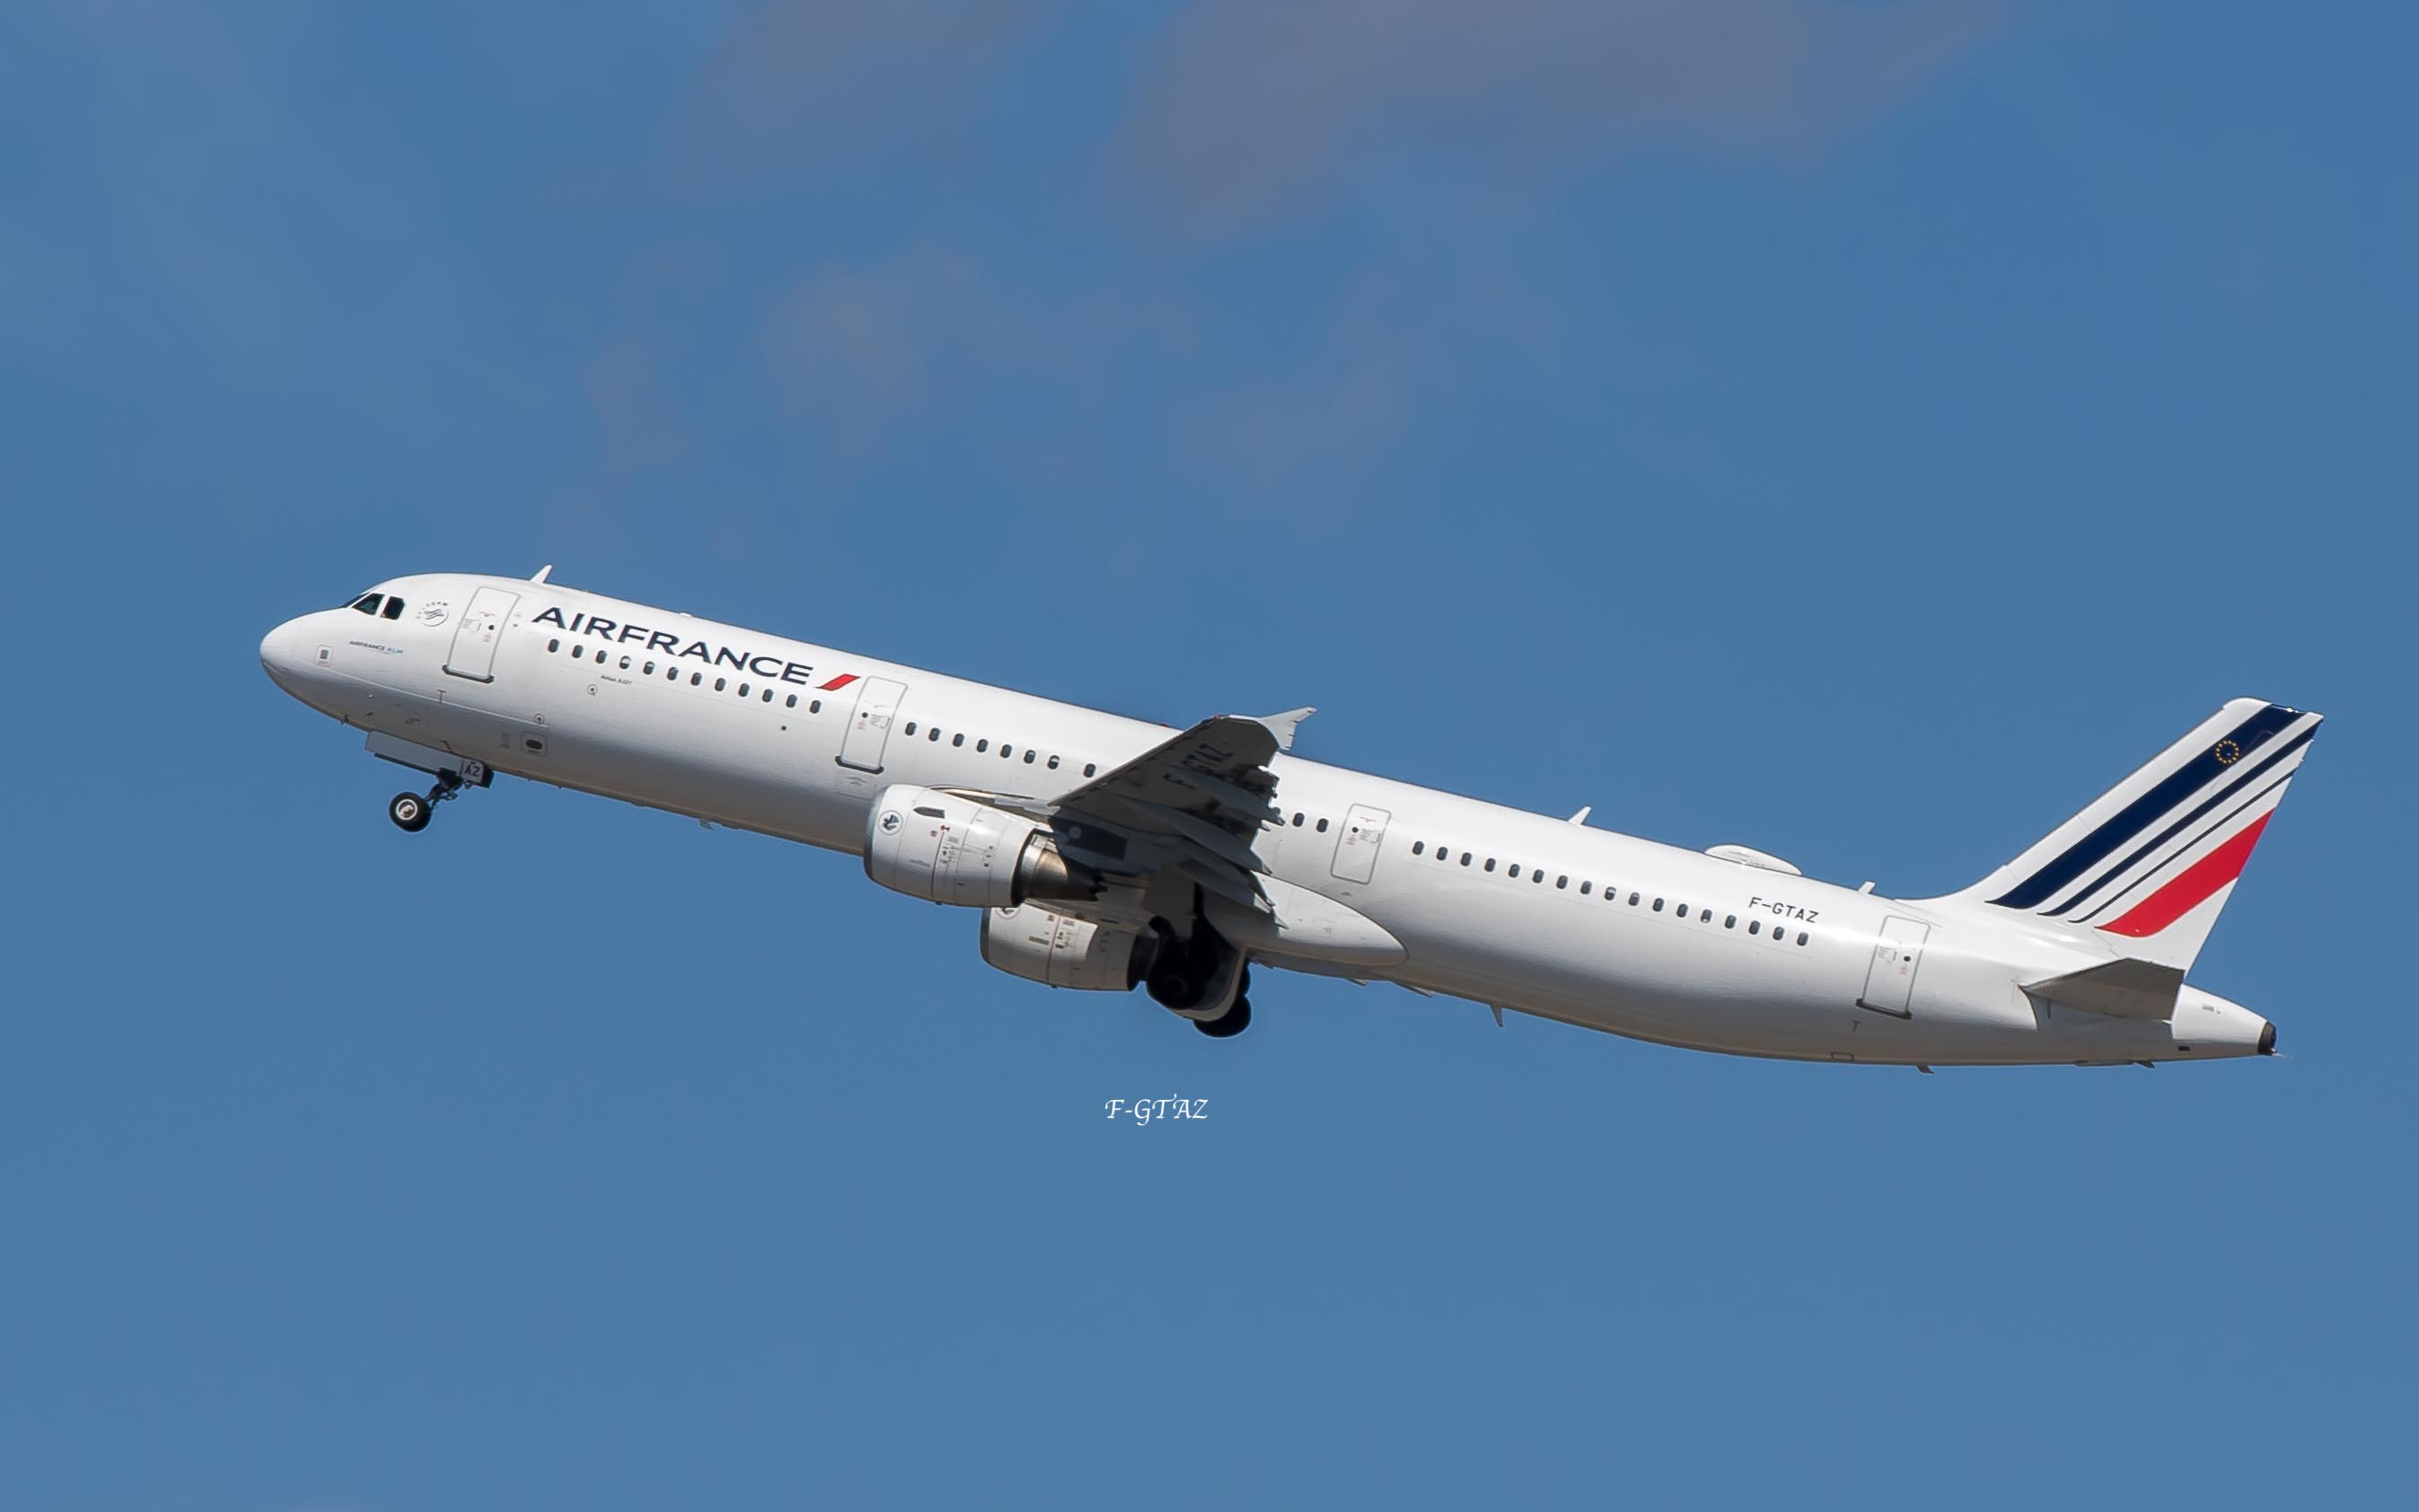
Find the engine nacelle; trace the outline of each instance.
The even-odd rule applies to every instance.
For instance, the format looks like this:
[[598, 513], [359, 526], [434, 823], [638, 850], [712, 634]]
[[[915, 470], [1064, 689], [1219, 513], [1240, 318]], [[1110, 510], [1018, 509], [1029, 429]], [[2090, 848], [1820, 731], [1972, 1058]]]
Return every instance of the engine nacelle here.
[[986, 963], [1004, 972], [1055, 987], [1098, 991], [1130, 991], [1148, 972], [1155, 942], [1144, 933], [1067, 917], [1036, 904], [987, 909], [981, 922], [981, 955]]
[[870, 879], [904, 894], [942, 903], [990, 908], [1013, 906], [1033, 899], [1088, 899], [1098, 895], [1099, 876], [1065, 859], [1042, 825], [1005, 810], [920, 786], [892, 785], [879, 793], [869, 814], [865, 867]]

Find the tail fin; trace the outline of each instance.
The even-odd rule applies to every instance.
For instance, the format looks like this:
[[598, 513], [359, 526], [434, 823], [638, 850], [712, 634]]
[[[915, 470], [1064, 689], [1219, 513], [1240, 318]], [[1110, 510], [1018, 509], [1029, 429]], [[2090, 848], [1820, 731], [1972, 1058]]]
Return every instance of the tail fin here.
[[2200, 949], [2288, 781], [2303, 759], [2321, 717], [2249, 698], [2229, 702], [2146, 765], [2011, 861], [1955, 897], [2091, 928], [2123, 955], [2178, 968], [2188, 967]]

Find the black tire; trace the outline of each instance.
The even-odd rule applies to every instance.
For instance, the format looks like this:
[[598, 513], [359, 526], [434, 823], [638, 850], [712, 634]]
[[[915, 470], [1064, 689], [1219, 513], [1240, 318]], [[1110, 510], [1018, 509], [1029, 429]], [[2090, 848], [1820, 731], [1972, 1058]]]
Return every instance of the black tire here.
[[431, 807], [420, 794], [403, 793], [395, 795], [390, 802], [389, 816], [398, 827], [408, 833], [416, 833], [427, 827], [432, 816]]
[[1194, 1006], [1199, 999], [1202, 983], [1179, 964], [1169, 962], [1154, 966], [1148, 979], [1147, 988], [1155, 1001], [1171, 1010], [1180, 1010]]
[[1250, 1005], [1247, 998], [1239, 996], [1226, 1013], [1212, 1021], [1194, 1020], [1194, 1026], [1200, 1033], [1212, 1038], [1230, 1038], [1240, 1034], [1249, 1027], [1251, 1020]]

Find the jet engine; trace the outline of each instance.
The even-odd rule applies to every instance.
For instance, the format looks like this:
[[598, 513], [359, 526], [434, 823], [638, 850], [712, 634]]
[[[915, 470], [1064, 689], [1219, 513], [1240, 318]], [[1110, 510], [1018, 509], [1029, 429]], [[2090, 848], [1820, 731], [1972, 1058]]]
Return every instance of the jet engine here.
[[1099, 894], [1101, 878], [1062, 856], [1043, 825], [999, 809], [921, 786], [893, 785], [882, 790], [869, 811], [865, 868], [871, 880], [902, 893], [940, 903], [992, 908], [1012, 907], [1033, 899], [1091, 899]]
[[984, 962], [1007, 973], [1055, 987], [1097, 991], [1130, 991], [1147, 974], [1157, 942], [1148, 933], [1071, 918], [1036, 904], [988, 908], [982, 916], [981, 952]]

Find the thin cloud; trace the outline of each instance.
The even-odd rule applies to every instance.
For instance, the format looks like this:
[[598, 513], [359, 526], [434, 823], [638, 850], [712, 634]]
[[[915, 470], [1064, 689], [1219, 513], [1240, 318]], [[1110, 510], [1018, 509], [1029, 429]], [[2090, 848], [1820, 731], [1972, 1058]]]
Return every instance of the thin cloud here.
[[984, 294], [979, 265], [963, 255], [927, 244], [880, 263], [824, 265], [801, 277], [774, 301], [766, 325], [767, 360], [779, 389], [802, 410], [824, 417], [836, 433], [871, 445], [903, 415], [936, 402], [939, 389], [992, 363], [1000, 343], [998, 317]]
[[957, 136], [978, 109], [986, 88], [1030, 30], [1038, 8], [1027, 0], [778, 0], [742, 15], [704, 60], [671, 130], [670, 169], [685, 179], [846, 169], [904, 151], [930, 151]]
[[1446, 151], [1498, 170], [1661, 139], [1729, 150], [1804, 150], [1888, 107], [1987, 32], [1996, 17], [1990, 0], [1881, 5], [1828, 0], [1506, 0], [1482, 7], [1453, 0], [1231, 0], [1189, 10], [1171, 25], [1136, 91], [1127, 131], [1131, 161], [1157, 199], [1190, 222], [1250, 219], [1333, 179], [1363, 155], [1407, 148]]

